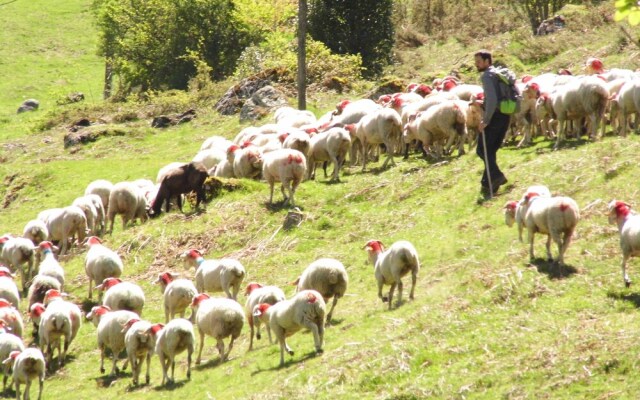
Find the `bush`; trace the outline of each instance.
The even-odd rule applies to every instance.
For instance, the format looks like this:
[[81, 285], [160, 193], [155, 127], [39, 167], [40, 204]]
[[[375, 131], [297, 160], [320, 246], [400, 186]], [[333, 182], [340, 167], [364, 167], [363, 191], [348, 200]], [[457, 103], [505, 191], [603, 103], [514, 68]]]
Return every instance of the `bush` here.
[[121, 89], [127, 94], [137, 87], [142, 91], [164, 89], [185, 89], [190, 78], [196, 74], [197, 65], [201, 60], [211, 67], [211, 74], [214, 79], [222, 79], [234, 71], [237, 59], [249, 40], [249, 32], [234, 12], [233, 2], [228, 0], [202, 0], [180, 1], [148, 0], [132, 0], [124, 2], [117, 0], [94, 0], [100, 34], [99, 52], [111, 63], [114, 72], [120, 79]]
[[[278, 69], [286, 71], [285, 77], [281, 79], [287, 83], [294, 83], [296, 79], [297, 65], [297, 41], [291, 36], [274, 33], [267, 36], [264, 42], [254, 46], [247, 47], [239, 58], [238, 67], [235, 74], [237, 79], [245, 78], [256, 74], [261, 71], [269, 69]], [[322, 43], [309, 38], [306, 45], [307, 73], [307, 85], [318, 84], [326, 86], [332, 86], [338, 82], [343, 86], [347, 86], [361, 78], [362, 61], [359, 55], [342, 55], [334, 54]]]

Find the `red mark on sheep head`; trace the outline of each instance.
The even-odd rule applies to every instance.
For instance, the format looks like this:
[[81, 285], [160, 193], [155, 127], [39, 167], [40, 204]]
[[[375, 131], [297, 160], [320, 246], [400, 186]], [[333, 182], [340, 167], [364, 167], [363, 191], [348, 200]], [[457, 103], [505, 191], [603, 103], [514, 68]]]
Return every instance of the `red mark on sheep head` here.
[[0, 266], [0, 277], [4, 276], [5, 277], [9, 277], [9, 278], [13, 279], [14, 277], [10, 270], [5, 266]]
[[54, 299], [61, 298], [63, 297], [63, 295], [59, 290], [53, 289], [48, 289], [45, 294], [44, 300], [45, 304]]
[[44, 241], [40, 243], [38, 247], [42, 250], [52, 250], [53, 248], [53, 243], [52, 243], [49, 241]]
[[429, 86], [421, 83], [415, 91], [417, 93], [423, 96], [426, 96], [432, 93], [433, 89]]
[[308, 293], [307, 294], [307, 302], [311, 304], [312, 304], [316, 303], [317, 299], [317, 295], [316, 297], [315, 294], [314, 294], [310, 292]]
[[570, 207], [569, 205], [565, 203], [561, 203], [559, 207], [560, 211], [564, 212], [565, 211]]
[[533, 79], [533, 76], [529, 75], [524, 75], [521, 79], [522, 83], [526, 83]]
[[380, 95], [377, 102], [380, 104], [388, 103], [388, 102], [392, 100], [392, 99], [391, 95]]
[[349, 100], [343, 100], [336, 105], [336, 109], [340, 112], [342, 112], [347, 105], [351, 103], [351, 101]]
[[98, 286], [105, 291], [114, 286], [122, 282], [122, 280], [118, 278], [109, 277], [111, 278], [106, 278], [104, 279], [102, 284]]
[[517, 201], [508, 201], [504, 207], [504, 208], [510, 211], [515, 211], [518, 205]]
[[9, 358], [15, 361], [16, 357], [21, 354], [21, 351], [14, 350], [16, 351], [11, 351], [9, 355]]
[[239, 149], [240, 149], [240, 147], [236, 145], [230, 145], [227, 150], [227, 154], [234, 153]]
[[97, 244], [101, 244], [102, 242], [99, 237], [94, 236], [92, 236], [87, 239], [87, 244], [90, 246]]
[[243, 149], [248, 148], [246, 147], [254, 146], [254, 144], [250, 141], [245, 141], [245, 143], [244, 141], [240, 147]]
[[205, 293], [201, 293], [193, 297], [193, 299], [191, 305], [191, 307], [195, 307], [199, 306], [201, 302], [210, 298], [211, 297], [207, 294]]
[[603, 63], [600, 59], [592, 57], [588, 59], [586, 64], [592, 68], [596, 73], [602, 73], [603, 71]]
[[278, 136], [279, 141], [282, 143], [286, 140], [289, 135], [289, 133], [283, 133]]
[[250, 295], [253, 290], [264, 287], [260, 284], [255, 282], [252, 282], [248, 284], [246, 288], [245, 295], [246, 296]]
[[164, 328], [164, 324], [159, 323], [151, 326], [147, 331], [147, 332], [152, 334], [155, 335], [159, 332]]
[[318, 129], [314, 127], [310, 127], [312, 128], [305, 128], [304, 131], [308, 134], [310, 135], [318, 133]]
[[266, 312], [271, 306], [270, 304], [266, 303], [262, 303], [254, 307], [253, 314], [253, 316], [259, 317], [266, 313]]
[[382, 252], [384, 248], [384, 246], [382, 242], [377, 240], [370, 240], [365, 244], [364, 248], [368, 249], [367, 250], [367, 251], [371, 251], [377, 253]]
[[418, 87], [419, 85], [416, 83], [410, 83], [407, 87], [406, 92], [411, 92], [415, 91]]
[[11, 239], [11, 237], [7, 235], [0, 237], [0, 244], [4, 244], [6, 242], [10, 239]]
[[0, 298], [0, 308], [2, 308], [13, 307], [12, 303], [7, 300], [3, 298]]
[[534, 198], [534, 197], [538, 197], [540, 196], [539, 193], [533, 192], [529, 192], [524, 195], [525, 202], [527, 202]]
[[457, 86], [457, 83], [453, 80], [445, 80], [443, 83], [443, 91], [449, 91]]
[[173, 275], [171, 273], [167, 272], [160, 274], [159, 277], [158, 282], [161, 282], [167, 285], [173, 281], [174, 279]]
[[124, 324], [123, 328], [128, 329], [130, 329], [133, 325], [134, 324], [140, 321], [140, 319], [135, 318], [131, 318]]
[[395, 97], [392, 102], [392, 107], [395, 108], [399, 108], [403, 106], [404, 101], [399, 97]]
[[87, 318], [91, 318], [92, 314], [93, 315], [101, 316], [111, 311], [110, 307], [102, 305], [98, 306], [94, 306], [91, 311], [87, 316]]
[[195, 249], [190, 249], [185, 253], [185, 257], [195, 260], [199, 258], [203, 257], [201, 252]]
[[631, 205], [625, 202], [621, 201], [616, 201], [614, 204], [614, 208], [615, 212], [618, 217], [626, 217], [631, 211]]
[[29, 313], [32, 319], [40, 317], [45, 310], [45, 306], [41, 303], [34, 303], [30, 308], [30, 309]]

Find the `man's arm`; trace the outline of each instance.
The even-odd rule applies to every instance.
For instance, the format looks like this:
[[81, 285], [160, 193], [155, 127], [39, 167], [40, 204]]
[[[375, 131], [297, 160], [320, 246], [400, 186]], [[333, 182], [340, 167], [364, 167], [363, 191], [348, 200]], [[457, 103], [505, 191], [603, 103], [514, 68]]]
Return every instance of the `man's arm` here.
[[484, 93], [484, 108], [483, 125], [485, 126], [489, 124], [493, 115], [497, 108], [498, 104], [498, 96], [495, 81], [495, 77], [489, 71], [485, 71], [482, 75], [481, 79], [482, 81]]

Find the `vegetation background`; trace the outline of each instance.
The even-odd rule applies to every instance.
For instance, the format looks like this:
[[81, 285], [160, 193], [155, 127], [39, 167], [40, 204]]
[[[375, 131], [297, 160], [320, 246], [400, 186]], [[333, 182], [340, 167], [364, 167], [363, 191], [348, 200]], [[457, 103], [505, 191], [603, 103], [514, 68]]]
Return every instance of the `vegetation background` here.
[[[265, 207], [268, 192], [264, 182], [236, 181], [201, 212], [173, 213], [123, 231], [120, 224], [104, 242], [124, 256], [125, 278], [141, 284], [148, 295], [143, 317], [155, 322], [163, 319], [161, 294], [150, 282], [166, 269], [194, 277], [176, 257], [190, 246], [203, 250], [208, 257], [237, 256], [248, 270], [248, 280], [276, 284], [293, 293], [290, 283], [317, 257], [334, 257], [345, 263], [350, 275], [349, 293], [337, 305], [333, 325], [327, 329], [325, 353], [315, 358], [310, 334], [296, 334], [289, 342], [297, 353], [278, 369], [279, 348], [262, 342], [249, 354], [246, 333], [236, 345], [228, 363], [220, 364], [211, 338], [207, 339], [203, 365], [196, 368], [189, 383], [184, 380], [185, 356], [179, 357], [176, 386], [160, 388], [161, 372], [156, 357], [152, 361], [151, 384], [133, 388], [128, 370], [114, 379], [99, 373], [95, 328], [86, 322], [70, 350], [70, 362], [47, 378], [44, 398], [105, 399], [125, 395], [129, 398], [348, 398], [402, 399], [443, 398], [575, 399], [636, 398], [640, 388], [638, 376], [639, 293], [635, 285], [625, 290], [621, 277], [617, 227], [606, 224], [606, 205], [613, 197], [637, 204], [640, 173], [637, 160], [640, 142], [635, 134], [625, 139], [609, 135], [597, 143], [571, 142], [558, 152], [540, 138], [529, 148], [504, 147], [499, 157], [510, 182], [505, 193], [482, 205], [476, 205], [481, 166], [473, 154], [435, 164], [413, 156], [390, 169], [361, 173], [358, 167], [347, 169], [342, 184], [330, 185], [323, 179], [303, 183], [296, 197], [306, 217], [300, 227], [288, 233], [280, 229], [287, 211]], [[0, 77], [0, 231], [20, 234], [25, 223], [44, 209], [69, 205], [93, 179], [126, 180], [154, 178], [159, 168], [170, 162], [191, 160], [204, 139], [214, 134], [232, 138], [243, 126], [236, 116], [220, 116], [212, 106], [231, 85], [264, 69], [279, 69], [277, 85], [294, 99], [296, 2], [235, 0], [232, 15], [243, 28], [247, 47], [231, 49], [239, 56], [232, 68], [206, 64], [201, 56], [179, 60], [190, 67], [191, 80], [163, 86], [115, 77], [113, 99], [102, 101], [105, 68], [100, 15], [103, 6], [121, 3], [83, 0], [19, 1], [0, 3]], [[477, 80], [471, 56], [478, 47], [486, 48], [519, 73], [537, 73], [566, 68], [580, 74], [586, 57], [597, 56], [609, 67], [638, 67], [637, 30], [625, 22], [615, 23], [613, 2], [573, 2], [555, 10], [567, 18], [567, 28], [551, 36], [533, 37], [531, 20], [520, 2], [466, 2], [401, 0], [390, 3], [393, 38], [389, 65], [382, 66], [378, 75], [362, 79], [363, 56], [334, 53], [336, 47], [314, 40], [309, 47], [309, 107], [319, 115], [333, 108], [339, 99], [365, 97], [377, 88], [431, 80], [455, 70], [470, 83]], [[530, 263], [527, 248], [503, 222], [502, 206], [532, 184], [546, 184], [555, 193], [574, 197], [582, 209], [582, 221], [566, 259], [569, 265], [565, 272], [539, 258]], [[389, 312], [377, 298], [372, 269], [361, 246], [373, 237], [388, 245], [403, 238], [417, 246], [422, 264], [415, 300]], [[104, 123], [109, 134], [94, 143], [64, 149], [63, 138], [68, 126], [82, 117]], [[83, 268], [84, 250], [76, 248], [64, 262], [71, 299], [88, 308], [87, 283]], [[152, 116], [195, 108], [199, 115], [193, 122], [163, 130], [149, 128]], [[159, 25], [162, 15], [141, 22], [133, 27], [150, 41], [169, 42]], [[213, 1], [165, 2], [127, 2], [132, 5], [191, 6], [210, 17]], [[25, 98], [40, 99], [40, 111], [15, 115], [15, 110]], [[85, 93], [84, 102], [67, 104], [66, 95], [78, 91]], [[162, 61], [174, 53], [158, 52], [148, 59]], [[543, 255], [542, 239], [537, 240], [536, 254]], [[638, 274], [632, 261], [631, 278]]]

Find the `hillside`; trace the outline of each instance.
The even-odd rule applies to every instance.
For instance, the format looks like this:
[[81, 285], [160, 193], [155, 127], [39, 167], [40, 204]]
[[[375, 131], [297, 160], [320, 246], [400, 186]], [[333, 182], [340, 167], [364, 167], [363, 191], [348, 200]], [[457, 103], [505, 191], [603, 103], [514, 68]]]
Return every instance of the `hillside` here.
[[[335, 257], [346, 265], [350, 278], [348, 294], [336, 306], [333, 325], [326, 330], [324, 355], [314, 356], [311, 334], [294, 334], [288, 342], [295, 352], [284, 368], [278, 369], [279, 347], [266, 345], [264, 337], [254, 352], [248, 353], [248, 328], [236, 343], [229, 362], [220, 365], [213, 339], [207, 337], [202, 364], [194, 369], [190, 383], [185, 381], [186, 355], [178, 356], [175, 387], [160, 388], [161, 369], [155, 356], [152, 360], [150, 385], [133, 388], [129, 369], [113, 380], [100, 373], [94, 325], [85, 322], [69, 351], [70, 362], [46, 380], [44, 398], [109, 399], [123, 395], [131, 399], [190, 397], [196, 399], [362, 398], [383, 399], [462, 398], [556, 399], [635, 398], [640, 388], [637, 369], [640, 293], [635, 285], [625, 290], [620, 274], [620, 253], [617, 229], [606, 221], [606, 205], [613, 197], [638, 204], [640, 137], [618, 138], [609, 135], [597, 143], [571, 141], [559, 151], [552, 151], [552, 144], [537, 138], [534, 146], [522, 149], [507, 146], [499, 152], [499, 161], [509, 180], [505, 193], [481, 205], [477, 204], [481, 163], [473, 153], [432, 164], [414, 155], [406, 162], [396, 157], [397, 166], [383, 171], [376, 162], [363, 174], [358, 166], [348, 169], [340, 184], [328, 184], [319, 171], [317, 181], [303, 183], [295, 196], [306, 217], [299, 228], [287, 232], [281, 228], [287, 210], [265, 206], [269, 190], [263, 182], [235, 181], [236, 190], [223, 192], [200, 212], [173, 213], [124, 230], [118, 218], [113, 234], [105, 236], [105, 244], [119, 251], [125, 263], [125, 278], [141, 284], [147, 296], [143, 318], [156, 322], [164, 320], [160, 290], [149, 282], [167, 270], [194, 277], [176, 256], [188, 248], [202, 249], [207, 258], [236, 257], [246, 266], [249, 281], [268, 282], [293, 293], [291, 283], [309, 263], [320, 257]], [[155, 177], [159, 168], [174, 160], [191, 160], [204, 139], [214, 134], [232, 137], [242, 128], [236, 117], [223, 117], [202, 105], [194, 122], [163, 130], [151, 130], [148, 118], [117, 123], [127, 134], [104, 138], [80, 148], [63, 149], [64, 123], [48, 124], [86, 114], [120, 121], [133, 108], [161, 108], [173, 98], [159, 98], [163, 105], [102, 104], [97, 100], [103, 71], [95, 52], [95, 28], [91, 26], [87, 0], [67, 0], [48, 5], [42, 1], [11, 3], [0, 8], [1, 26], [12, 21], [11, 45], [0, 49], [0, 75], [16, 77], [2, 81], [0, 133], [0, 200], [0, 232], [20, 233], [24, 224], [42, 210], [70, 204], [94, 178], [118, 181]], [[588, 55], [600, 55], [609, 65], [636, 66], [637, 48], [618, 45], [618, 27], [604, 23], [577, 36], [572, 30], [541, 39], [510, 32], [481, 42], [430, 43], [416, 49], [398, 49], [398, 62], [388, 73], [404, 80], [429, 79], [457, 67], [472, 81], [478, 75], [470, 68], [471, 55], [477, 47], [488, 47], [513, 63], [518, 71], [542, 72], [564, 66], [578, 70]], [[516, 199], [530, 184], [546, 184], [555, 193], [574, 197], [583, 211], [576, 237], [567, 253], [565, 271], [539, 258], [529, 264], [527, 244], [518, 243], [516, 230], [505, 227], [502, 207], [507, 200]], [[405, 278], [405, 303], [390, 312], [378, 299], [374, 275], [362, 246], [373, 237], [389, 245], [397, 240], [410, 240], [418, 250], [422, 265], [414, 301], [408, 301], [409, 278]], [[63, 257], [70, 299], [88, 307], [83, 249], [74, 249], [70, 257]], [[323, 92], [310, 94], [310, 108], [320, 115], [346, 95]], [[54, 108], [56, 95], [78, 90], [94, 94], [83, 104]], [[23, 98], [40, 97], [43, 111], [18, 117], [13, 113]], [[532, 48], [543, 49], [553, 45], [557, 53], [542, 59], [526, 58]], [[348, 93], [348, 97], [359, 98], [376, 83], [363, 83], [361, 92]], [[45, 31], [22, 38], [20, 33], [32, 25]], [[629, 275], [639, 282], [637, 261], [631, 260]], [[544, 254], [543, 237], [538, 237], [535, 248], [538, 258]], [[58, 48], [49, 56], [33, 51]], [[52, 72], [66, 82], [61, 88]], [[176, 103], [189, 102], [177, 95]]]

